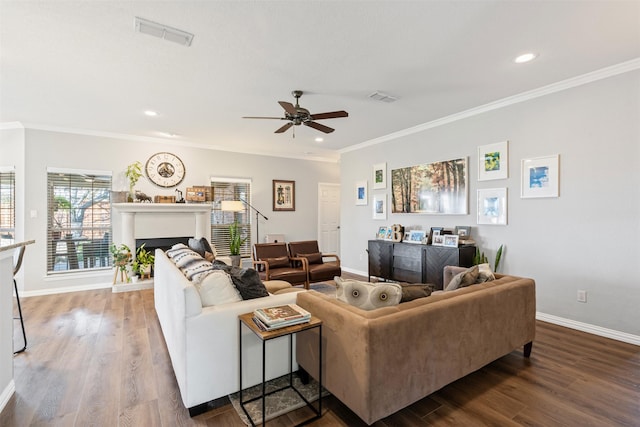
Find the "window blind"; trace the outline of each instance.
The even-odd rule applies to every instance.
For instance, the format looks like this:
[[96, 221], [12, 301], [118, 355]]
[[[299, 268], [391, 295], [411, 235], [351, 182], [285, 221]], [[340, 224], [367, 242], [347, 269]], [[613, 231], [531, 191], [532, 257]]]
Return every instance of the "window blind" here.
[[241, 200], [250, 201], [251, 191], [251, 180], [224, 178], [212, 178], [211, 181], [213, 204], [213, 208], [211, 216], [211, 241], [215, 246], [218, 255], [225, 256], [230, 254], [229, 246], [230, 240], [229, 226], [237, 220], [241, 235], [247, 237], [247, 239], [241, 248], [241, 257], [251, 257], [251, 217], [248, 205], [244, 204], [245, 209], [240, 212], [225, 212], [220, 209], [221, 201], [236, 201]]
[[12, 169], [0, 169], [0, 238], [3, 242], [0, 243], [7, 242], [13, 242], [15, 239], [15, 171]]
[[111, 243], [111, 206], [110, 201], [111, 175], [92, 174], [91, 171], [75, 172], [51, 171], [47, 173], [48, 181], [48, 218], [47, 247], [47, 273], [54, 273], [111, 267], [109, 247]]

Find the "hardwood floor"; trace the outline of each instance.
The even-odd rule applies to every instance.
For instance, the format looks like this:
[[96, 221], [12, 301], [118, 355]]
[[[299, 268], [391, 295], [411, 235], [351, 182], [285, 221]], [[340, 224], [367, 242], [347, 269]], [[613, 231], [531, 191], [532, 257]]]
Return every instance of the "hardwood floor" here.
[[[191, 419], [182, 404], [154, 308], [152, 290], [113, 294], [107, 289], [22, 299], [29, 344], [27, 351], [14, 357], [16, 392], [0, 415], [0, 426], [244, 426], [230, 404]], [[536, 338], [530, 360], [523, 358], [521, 349], [506, 356], [375, 424], [375, 426], [486, 426], [640, 426], [640, 347], [614, 341], [538, 321]], [[323, 404], [324, 416], [312, 426], [365, 426], [363, 422], [335, 398], [329, 397]], [[290, 426], [310, 414], [306, 408], [271, 421], [271, 426]], [[21, 338], [16, 321], [16, 340]]]

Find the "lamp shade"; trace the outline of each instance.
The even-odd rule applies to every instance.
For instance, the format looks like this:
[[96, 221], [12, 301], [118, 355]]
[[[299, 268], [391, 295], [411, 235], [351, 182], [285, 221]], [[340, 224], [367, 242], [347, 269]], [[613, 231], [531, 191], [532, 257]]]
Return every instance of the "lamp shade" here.
[[221, 201], [221, 210], [223, 211], [240, 212], [245, 210], [245, 208], [243, 202], [239, 201]]

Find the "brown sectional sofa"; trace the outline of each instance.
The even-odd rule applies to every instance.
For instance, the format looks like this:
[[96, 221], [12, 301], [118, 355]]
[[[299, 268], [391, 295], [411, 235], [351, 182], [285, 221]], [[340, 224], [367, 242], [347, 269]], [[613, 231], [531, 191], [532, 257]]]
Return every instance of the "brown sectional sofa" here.
[[[535, 332], [535, 283], [532, 279], [498, 275], [496, 280], [451, 291], [439, 293], [395, 306], [365, 311], [314, 291], [298, 294], [296, 303], [323, 320], [323, 384], [329, 391], [367, 423], [371, 424], [425, 397], [450, 383], [523, 346], [525, 357], [529, 355]], [[297, 335], [297, 360], [300, 366], [317, 379], [317, 331]]]

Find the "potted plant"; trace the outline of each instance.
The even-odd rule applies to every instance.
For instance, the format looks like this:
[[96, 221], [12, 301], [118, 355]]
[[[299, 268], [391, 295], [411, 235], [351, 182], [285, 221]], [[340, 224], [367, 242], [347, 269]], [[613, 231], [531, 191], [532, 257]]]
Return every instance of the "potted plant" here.
[[[490, 263], [484, 252], [481, 252], [478, 246], [476, 246], [476, 252], [473, 261], [473, 265], [477, 265], [486, 263]], [[494, 266], [494, 272], [497, 272], [499, 266], [503, 251], [503, 245], [500, 245], [497, 251]]]
[[151, 279], [151, 267], [154, 263], [155, 259], [154, 255], [149, 251], [145, 249], [143, 243], [136, 251], [136, 256], [132, 263], [132, 268], [133, 272], [139, 275], [142, 279], [147, 278]]
[[130, 280], [127, 272], [127, 268], [130, 262], [131, 258], [131, 251], [129, 247], [124, 244], [120, 244], [118, 247], [115, 243], [110, 246], [110, 252], [113, 257], [113, 266], [116, 268], [114, 276], [113, 284], [115, 285], [118, 271], [120, 271], [121, 280], [124, 284], [126, 276], [126, 283]]
[[135, 161], [135, 162], [127, 166], [125, 174], [129, 181], [129, 201], [132, 202], [135, 200], [135, 193], [134, 188], [136, 184], [142, 175], [142, 165], [140, 161]]
[[247, 241], [248, 237], [243, 237], [237, 221], [234, 221], [234, 223], [230, 225], [229, 229], [230, 245], [230, 257], [232, 261], [232, 266], [239, 267], [241, 258], [240, 253], [241, 248], [243, 244]]

